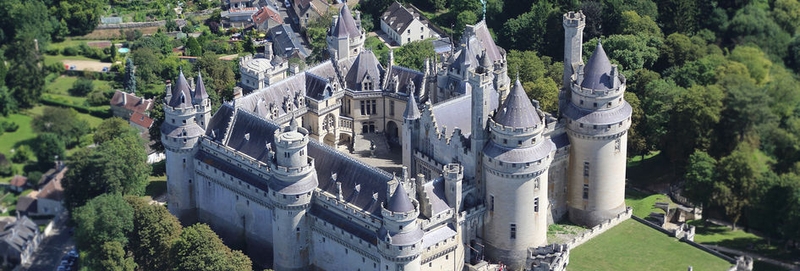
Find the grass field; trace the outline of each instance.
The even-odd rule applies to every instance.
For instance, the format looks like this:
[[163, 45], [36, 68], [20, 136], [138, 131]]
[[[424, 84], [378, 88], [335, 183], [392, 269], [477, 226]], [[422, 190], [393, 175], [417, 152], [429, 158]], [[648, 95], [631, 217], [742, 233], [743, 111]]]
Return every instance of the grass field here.
[[674, 179], [674, 175], [670, 166], [671, 164], [665, 154], [657, 152], [654, 152], [645, 156], [643, 160], [641, 156], [630, 158], [627, 165], [627, 179], [629, 183], [639, 186], [649, 186], [655, 184], [671, 183], [669, 182]]
[[58, 56], [45, 55], [44, 57], [44, 61], [45, 65], [49, 65], [53, 63], [59, 62], [63, 62], [65, 60], [79, 60], [94, 61], [101, 62], [98, 60], [79, 55], [75, 56], [70, 56], [56, 55]]
[[662, 194], [658, 194], [648, 195], [642, 193], [635, 190], [628, 189], [626, 192], [626, 200], [625, 198], [626, 205], [633, 208], [633, 215], [642, 218], [646, 218], [650, 213], [654, 212], [663, 214], [665, 212], [661, 209], [653, 207], [656, 202], [669, 202], [672, 209], [675, 205], [668, 196]]
[[782, 249], [784, 243], [777, 241], [770, 241], [763, 237], [745, 231], [740, 228], [734, 231], [730, 227], [717, 225], [703, 222], [704, 221], [690, 221], [689, 224], [696, 226], [696, 233], [694, 241], [703, 244], [712, 244], [740, 250], [752, 252], [779, 260], [795, 260], [800, 258], [800, 253], [796, 251], [793, 253]]
[[571, 251], [569, 269], [570, 271], [593, 270], [637, 271], [642, 270], [686, 270], [688, 266], [693, 266], [694, 270], [726, 270], [732, 265], [726, 261], [668, 236], [634, 220], [630, 219], [585, 243]]
[[22, 114], [11, 114], [6, 118], [0, 117], [0, 119], [9, 120], [14, 122], [20, 127], [14, 132], [6, 132], [0, 136], [0, 153], [6, 154], [8, 158], [10, 156], [10, 150], [16, 147], [20, 143], [35, 138], [36, 136], [33, 131], [30, 124], [32, 117], [28, 115]]
[[[48, 93], [62, 95], [69, 95], [68, 91], [78, 79], [78, 77], [66, 76], [59, 76], [52, 82], [48, 82], [46, 86], [46, 92]], [[112, 88], [110, 82], [101, 80], [93, 80], [93, 82], [95, 89], [106, 90], [111, 90]]]
[[160, 195], [166, 193], [166, 176], [149, 176], [149, 184], [147, 185], [145, 194], [146, 196], [155, 197]]

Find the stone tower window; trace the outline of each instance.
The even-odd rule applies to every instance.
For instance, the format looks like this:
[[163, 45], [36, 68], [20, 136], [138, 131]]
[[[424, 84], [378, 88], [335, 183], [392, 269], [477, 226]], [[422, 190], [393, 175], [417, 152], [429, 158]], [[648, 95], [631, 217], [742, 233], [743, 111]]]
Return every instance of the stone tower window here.
[[539, 211], [539, 199], [538, 197], [534, 199], [534, 212], [538, 213]]
[[489, 205], [490, 211], [494, 211], [494, 196], [492, 195], [490, 195], [490, 207]]
[[514, 223], [510, 224], [510, 239], [516, 239], [516, 224], [512, 224]]
[[589, 173], [590, 163], [588, 162], [584, 162], [584, 172], [583, 174], [585, 178], [588, 178], [589, 177]]
[[588, 198], [589, 186], [588, 184], [584, 184], [583, 189], [583, 199], [587, 200]]
[[621, 149], [621, 139], [619, 138], [618, 137], [615, 141], [615, 153], [619, 153]]

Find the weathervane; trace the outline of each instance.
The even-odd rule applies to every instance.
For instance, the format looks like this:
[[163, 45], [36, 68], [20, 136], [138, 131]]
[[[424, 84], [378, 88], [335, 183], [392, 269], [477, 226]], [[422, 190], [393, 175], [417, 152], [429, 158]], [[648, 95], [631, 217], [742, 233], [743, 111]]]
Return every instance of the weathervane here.
[[486, 13], [486, 0], [481, 0], [483, 11], [482, 9], [483, 13], [483, 21], [485, 21]]

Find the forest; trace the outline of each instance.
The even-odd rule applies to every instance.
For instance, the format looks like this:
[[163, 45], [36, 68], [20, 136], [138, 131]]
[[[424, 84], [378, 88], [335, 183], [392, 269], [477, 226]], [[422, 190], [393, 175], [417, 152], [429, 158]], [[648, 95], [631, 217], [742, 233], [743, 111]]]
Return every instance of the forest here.
[[[539, 101], [543, 110], [556, 113], [559, 84], [562, 75], [563, 41], [562, 13], [580, 10], [586, 15], [583, 58], [587, 59], [600, 41], [613, 62], [618, 65], [628, 82], [625, 98], [633, 107], [634, 124], [629, 132], [628, 153], [631, 158], [662, 157], [670, 186], [679, 187], [692, 204], [705, 206], [707, 213], [738, 225], [759, 230], [773, 238], [797, 241], [800, 237], [800, 115], [800, 84], [797, 73], [800, 68], [800, 37], [796, 34], [800, 23], [800, 3], [796, 0], [737, 0], [733, 1], [693, 0], [609, 0], [587, 1], [562, 0], [540, 1], [513, 1], [485, 0], [485, 19], [495, 35], [497, 44], [507, 50], [509, 75], [517, 74], [531, 98]], [[464, 24], [475, 23], [484, 16], [484, 6], [480, 0], [409, 0], [434, 22], [453, 33], [456, 42]], [[366, 0], [357, 7], [366, 13], [377, 14], [391, 0]]]

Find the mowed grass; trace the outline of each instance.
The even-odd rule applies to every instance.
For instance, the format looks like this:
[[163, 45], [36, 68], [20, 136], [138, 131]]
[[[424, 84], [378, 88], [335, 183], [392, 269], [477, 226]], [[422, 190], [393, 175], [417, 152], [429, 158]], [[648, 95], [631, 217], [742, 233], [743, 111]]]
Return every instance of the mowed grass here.
[[149, 176], [149, 182], [146, 188], [145, 195], [153, 198], [166, 193], [167, 188], [166, 181], [166, 176]]
[[779, 240], [775, 240], [769, 241], [765, 238], [745, 231], [740, 228], [734, 231], [729, 227], [708, 223], [698, 220], [688, 222], [696, 228], [696, 234], [694, 240], [696, 243], [717, 245], [730, 248], [754, 253], [779, 260], [793, 260], [800, 259], [800, 250], [784, 250], [783, 247], [785, 243]]
[[11, 156], [10, 150], [15, 148], [24, 142], [34, 139], [36, 135], [33, 131], [31, 125], [32, 116], [24, 114], [11, 114], [7, 117], [0, 117], [0, 120], [6, 120], [15, 122], [19, 127], [15, 132], [6, 132], [0, 135], [0, 152], [6, 155], [9, 159]]
[[662, 270], [666, 271], [681, 270], [687, 270], [687, 266], [693, 266], [694, 270], [725, 270], [733, 265], [726, 261], [666, 235], [634, 220], [629, 219], [571, 251], [568, 270], [572, 271], [591, 270], [600, 270], [631, 271], [648, 270], [653, 271]]
[[674, 179], [674, 174], [671, 168], [671, 163], [665, 154], [658, 152], [653, 152], [644, 156], [643, 160], [641, 156], [634, 157], [628, 160], [626, 178], [629, 183], [639, 186], [647, 186], [653, 184], [671, 183], [669, 182]]
[[[78, 79], [78, 77], [70, 76], [59, 76], [52, 82], [48, 82], [46, 86], [46, 92], [48, 93], [60, 95], [70, 95], [69, 90]], [[103, 90], [104, 91], [113, 89], [110, 82], [101, 80], [93, 80], [93, 82], [95, 89]]]
[[95, 61], [100, 62], [99, 60], [90, 58], [83, 56], [79, 55], [73, 56], [67, 56], [59, 55], [53, 56], [49, 55], [45, 55], [44, 58], [44, 64], [47, 65], [58, 62], [62, 62], [66, 60], [78, 60]]
[[648, 217], [650, 213], [664, 213], [663, 209], [655, 208], [654, 205], [657, 202], [666, 202], [670, 204], [670, 208], [674, 208], [676, 206], [669, 197], [665, 195], [661, 194], [657, 194], [649, 195], [639, 192], [635, 190], [628, 189], [626, 192], [626, 200], [625, 198], [626, 205], [633, 208], [633, 215], [642, 218]]

